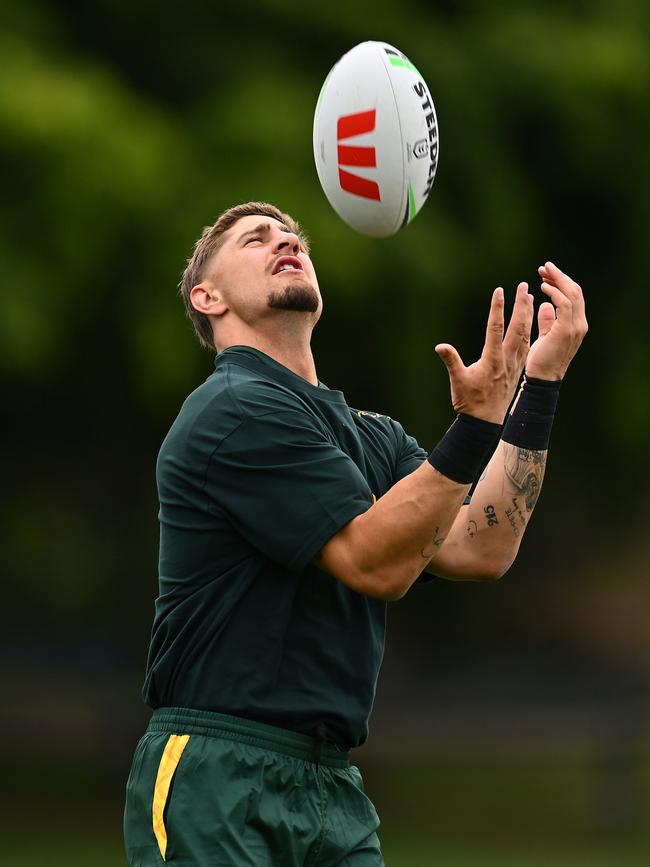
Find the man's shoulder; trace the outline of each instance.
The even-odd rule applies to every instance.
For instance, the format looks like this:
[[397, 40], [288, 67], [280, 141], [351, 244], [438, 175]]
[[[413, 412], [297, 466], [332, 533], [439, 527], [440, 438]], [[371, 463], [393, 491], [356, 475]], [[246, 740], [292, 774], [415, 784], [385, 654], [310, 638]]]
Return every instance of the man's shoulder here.
[[392, 439], [399, 438], [403, 435], [404, 431], [401, 424], [386, 414], [368, 410], [360, 410], [350, 407], [350, 413], [358, 428], [364, 429], [370, 432], [374, 432], [382, 434]]
[[305, 418], [311, 414], [309, 403], [300, 392], [263, 371], [256, 371], [233, 363], [215, 372], [197, 391], [201, 392], [197, 397], [198, 402], [205, 404], [205, 411], [220, 417], [226, 408], [236, 416], [240, 423], [266, 416], [276, 416], [282, 413], [296, 413]]
[[269, 414], [291, 411], [301, 412], [301, 402], [298, 396], [272, 379], [242, 366], [230, 364], [216, 370], [200, 385], [188, 395], [171, 427], [163, 446], [178, 445], [189, 440], [197, 440], [213, 449], [222, 441], [248, 420]]

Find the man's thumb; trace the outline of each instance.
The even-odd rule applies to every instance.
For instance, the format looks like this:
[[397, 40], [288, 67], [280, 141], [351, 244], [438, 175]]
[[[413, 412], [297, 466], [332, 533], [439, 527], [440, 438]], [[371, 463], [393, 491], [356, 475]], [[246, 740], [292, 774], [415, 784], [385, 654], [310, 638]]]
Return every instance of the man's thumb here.
[[448, 344], [439, 344], [435, 346], [435, 351], [444, 363], [448, 371], [450, 376], [462, 366], [462, 361], [458, 353], [454, 347]]

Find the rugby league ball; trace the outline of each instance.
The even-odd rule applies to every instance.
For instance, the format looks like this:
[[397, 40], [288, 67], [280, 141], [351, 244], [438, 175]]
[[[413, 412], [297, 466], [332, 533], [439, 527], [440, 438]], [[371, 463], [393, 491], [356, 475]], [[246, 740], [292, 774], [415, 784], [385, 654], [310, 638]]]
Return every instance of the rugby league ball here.
[[337, 62], [325, 80], [316, 106], [313, 131], [314, 154], [319, 180], [330, 203], [338, 215], [355, 230], [369, 236], [386, 237], [394, 234], [412, 220], [425, 202], [432, 187], [437, 167], [439, 147], [437, 118], [428, 87], [415, 66], [395, 47], [384, 42], [368, 41], [354, 47]]

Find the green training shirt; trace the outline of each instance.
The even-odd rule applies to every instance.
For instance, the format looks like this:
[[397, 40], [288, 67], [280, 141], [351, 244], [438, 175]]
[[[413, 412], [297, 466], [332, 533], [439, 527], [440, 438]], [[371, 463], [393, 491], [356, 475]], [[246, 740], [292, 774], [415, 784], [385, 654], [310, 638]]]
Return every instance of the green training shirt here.
[[217, 356], [214, 373], [188, 397], [162, 445], [156, 468], [160, 505], [160, 583], [143, 695], [150, 707], [178, 706], [218, 711], [310, 734], [323, 723], [330, 739], [347, 747], [364, 743], [384, 646], [386, 603], [357, 593], [310, 563], [327, 541], [351, 519], [367, 510], [391, 485], [418, 468], [427, 453], [390, 417], [348, 408], [343, 393], [310, 383], [256, 349], [236, 345]]

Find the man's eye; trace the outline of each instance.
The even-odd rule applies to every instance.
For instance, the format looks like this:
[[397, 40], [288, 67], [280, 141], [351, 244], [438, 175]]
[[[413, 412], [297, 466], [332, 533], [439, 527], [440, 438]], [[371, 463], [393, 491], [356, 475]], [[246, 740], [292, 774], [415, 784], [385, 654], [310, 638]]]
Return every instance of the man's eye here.
[[262, 239], [259, 237], [251, 237], [253, 238], [249, 238], [246, 242], [245, 245], [247, 245], [252, 242], [261, 242]]

